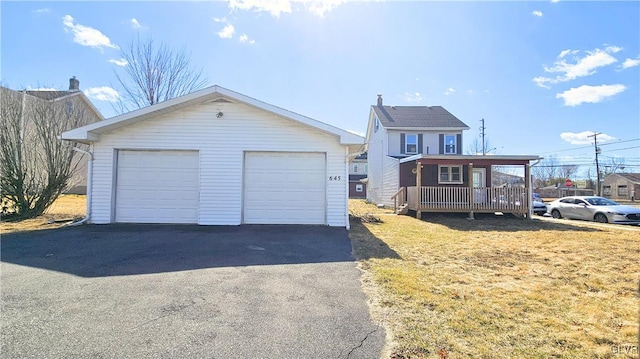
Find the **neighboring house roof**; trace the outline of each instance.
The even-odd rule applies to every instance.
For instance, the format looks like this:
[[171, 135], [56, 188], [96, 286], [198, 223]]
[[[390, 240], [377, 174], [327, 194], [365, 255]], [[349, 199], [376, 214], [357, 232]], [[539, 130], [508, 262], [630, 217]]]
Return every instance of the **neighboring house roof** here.
[[54, 100], [71, 95], [72, 94], [78, 93], [78, 91], [67, 91], [47, 90], [29, 90], [25, 93], [37, 97], [43, 100], [49, 101]]
[[[27, 90], [26, 93], [27, 94], [45, 101], [58, 101], [64, 99], [68, 99], [74, 97], [81, 99], [85, 104], [100, 120], [104, 120], [104, 116], [100, 112], [86, 96], [84, 93], [78, 90], [63, 91], [53, 90]], [[22, 90], [17, 92], [23, 92]]]
[[640, 184], [640, 173], [615, 173], [615, 175], [617, 175], [626, 179], [629, 181]]
[[349, 177], [349, 181], [358, 181], [358, 182], [362, 179], [367, 178], [367, 175], [365, 174], [350, 174]]
[[364, 138], [352, 133], [313, 119], [266, 103], [216, 85], [189, 94], [121, 115], [99, 122], [74, 129], [63, 133], [61, 137], [62, 139], [88, 143], [99, 141], [101, 134], [146, 120], [187, 107], [192, 105], [216, 101], [241, 103], [314, 128], [339, 137], [342, 145], [357, 145], [359, 152], [364, 143]]
[[363, 152], [365, 153], [362, 153], [355, 157], [354, 160], [367, 160], [367, 152]]
[[371, 107], [380, 121], [381, 125], [387, 128], [437, 128], [470, 129], [467, 125], [441, 106], [385, 106], [375, 105]]

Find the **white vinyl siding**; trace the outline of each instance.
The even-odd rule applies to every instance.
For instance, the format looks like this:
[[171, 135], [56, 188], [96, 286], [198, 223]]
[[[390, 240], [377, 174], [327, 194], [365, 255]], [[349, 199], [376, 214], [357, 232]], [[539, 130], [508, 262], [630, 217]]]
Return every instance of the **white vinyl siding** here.
[[[200, 187], [198, 225], [237, 225], [242, 223], [243, 159], [245, 151], [256, 151], [321, 152], [326, 154], [326, 176], [344, 176], [346, 172], [346, 159], [345, 148], [336, 136], [324, 133], [319, 130], [243, 104], [231, 103], [210, 103], [193, 106], [103, 134], [98, 142], [94, 143], [94, 154], [93, 193], [91, 215], [91, 223], [113, 223], [113, 208], [115, 163], [114, 159], [118, 149], [139, 150], [190, 150], [199, 151], [199, 169]], [[346, 226], [347, 212], [348, 180], [343, 177], [341, 181], [327, 181], [325, 185], [326, 191], [326, 224], [332, 226]], [[223, 117], [215, 117], [218, 112], [224, 113]]]
[[198, 217], [198, 185], [199, 181], [198, 170], [198, 151], [131, 151], [123, 150], [118, 152], [116, 178], [115, 213], [115, 221], [129, 223], [197, 223]]
[[247, 152], [245, 156], [243, 214], [243, 223], [252, 224], [325, 224], [325, 153], [260, 152]]

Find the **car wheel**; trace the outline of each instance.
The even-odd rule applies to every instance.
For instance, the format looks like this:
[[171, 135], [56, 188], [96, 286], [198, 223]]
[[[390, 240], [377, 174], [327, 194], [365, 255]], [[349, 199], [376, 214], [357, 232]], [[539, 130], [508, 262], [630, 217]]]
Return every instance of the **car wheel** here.
[[601, 213], [597, 213], [594, 218], [595, 221], [601, 223], [608, 223], [608, 219], [607, 219], [606, 215], [605, 215]]
[[558, 219], [562, 218], [561, 214], [560, 214], [559, 210], [555, 209], [553, 210], [552, 210], [551, 214], [553, 218]]

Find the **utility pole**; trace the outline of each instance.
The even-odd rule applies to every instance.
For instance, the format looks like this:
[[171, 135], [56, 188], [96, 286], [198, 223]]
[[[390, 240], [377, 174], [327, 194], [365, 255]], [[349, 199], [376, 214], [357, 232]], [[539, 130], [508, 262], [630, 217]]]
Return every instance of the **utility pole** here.
[[601, 152], [597, 145], [597, 135], [599, 135], [602, 133], [595, 133], [586, 137], [593, 137], [594, 139], [595, 154], [595, 158], [597, 177], [597, 181], [596, 185], [597, 189], [597, 196], [601, 196], [600, 175], [599, 165], [598, 156]]
[[485, 130], [486, 128], [484, 124], [485, 122], [484, 118], [481, 119], [481, 124], [482, 124], [480, 128], [481, 133], [482, 149], [482, 153], [483, 157], [486, 153], [485, 142]]

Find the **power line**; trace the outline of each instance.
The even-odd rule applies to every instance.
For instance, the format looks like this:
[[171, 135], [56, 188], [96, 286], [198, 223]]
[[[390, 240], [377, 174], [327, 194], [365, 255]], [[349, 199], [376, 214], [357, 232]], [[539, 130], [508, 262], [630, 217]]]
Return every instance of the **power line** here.
[[[593, 146], [589, 145], [588, 146], [584, 146], [567, 149], [565, 149], [553, 151], [543, 152], [539, 154], [562, 152], [571, 151], [590, 148]], [[601, 147], [606, 146], [629, 142], [640, 141], [640, 137], [635, 139], [625, 140], [614, 142], [608, 143], [604, 143], [600, 144]], [[591, 137], [593, 136], [589, 136], [587, 137]], [[631, 148], [635, 148], [637, 147], [633, 147]]]

